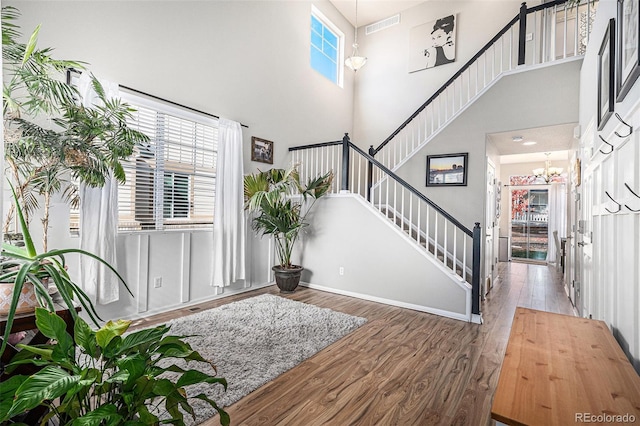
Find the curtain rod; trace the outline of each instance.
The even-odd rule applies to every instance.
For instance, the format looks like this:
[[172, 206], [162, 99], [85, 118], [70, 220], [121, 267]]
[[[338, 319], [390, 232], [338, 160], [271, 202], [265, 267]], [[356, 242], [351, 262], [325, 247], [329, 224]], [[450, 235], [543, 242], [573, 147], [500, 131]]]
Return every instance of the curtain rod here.
[[[220, 119], [220, 117], [216, 115], [209, 113], [187, 106], [153, 95], [124, 85], [119, 85], [120, 88], [142, 95], [176, 106], [182, 108], [201, 114], [218, 119]], [[81, 74], [81, 71], [69, 67], [68, 72], [72, 72], [77, 74]], [[68, 74], [67, 80], [67, 84], [70, 84], [70, 78]], [[242, 127], [248, 128], [248, 126], [244, 124], [240, 123]]]
[[[120, 88], [157, 100], [176, 106], [182, 108], [201, 114], [218, 119], [220, 118], [219, 116], [209, 113], [187, 106], [153, 95], [124, 85], [119, 85]], [[244, 124], [240, 123], [242, 127], [248, 128], [248, 126]]]

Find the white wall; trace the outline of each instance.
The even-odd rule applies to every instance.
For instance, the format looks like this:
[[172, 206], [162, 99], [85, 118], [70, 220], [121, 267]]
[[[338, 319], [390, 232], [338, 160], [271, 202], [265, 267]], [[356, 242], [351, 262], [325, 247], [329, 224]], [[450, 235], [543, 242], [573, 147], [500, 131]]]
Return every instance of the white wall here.
[[[29, 35], [36, 25], [42, 23], [38, 46], [55, 48], [55, 57], [87, 62], [97, 76], [197, 109], [239, 121], [250, 127], [243, 129], [245, 148], [245, 172], [269, 168], [265, 164], [250, 162], [250, 145], [251, 135], [274, 141], [274, 167], [284, 167], [289, 160], [287, 148], [291, 146], [337, 139], [352, 129], [353, 91], [353, 72], [346, 72], [342, 89], [311, 69], [309, 62], [311, 5], [315, 5], [345, 33], [347, 47], [352, 43], [353, 28], [327, 0], [313, 1], [89, 1], [9, 1], [2, 4], [16, 6], [23, 14], [19, 21], [24, 35]], [[126, 278], [135, 295], [133, 300], [123, 292], [122, 301], [100, 308], [104, 318], [145, 315], [185, 304], [216, 297], [214, 288], [209, 286], [211, 269], [212, 247], [210, 231], [121, 234], [118, 238], [119, 270]], [[266, 240], [255, 240], [249, 229], [248, 278], [224, 292], [242, 291], [246, 286], [258, 286], [270, 282], [269, 266], [272, 257]], [[78, 245], [78, 239], [70, 237], [68, 231], [68, 208], [63, 202], [53, 205], [50, 247], [72, 247]], [[162, 288], [153, 288], [155, 277], [163, 277]], [[77, 259], [70, 258], [70, 271], [77, 270]], [[40, 230], [35, 229], [34, 233], [39, 240]]]
[[[376, 147], [398, 127], [441, 86], [511, 20], [519, 11], [521, 1], [500, 0], [496, 1], [427, 1], [401, 13], [401, 23], [378, 32], [365, 36], [363, 27], [359, 33], [360, 54], [369, 57], [366, 66], [359, 70], [356, 77], [353, 142], [365, 148], [372, 144]], [[408, 72], [409, 33], [412, 28], [451, 14], [456, 14], [456, 62], [412, 73]], [[526, 2], [531, 6], [540, 3], [537, 1]]]
[[[459, 117], [398, 170], [397, 174], [408, 182], [470, 229], [479, 221], [484, 228], [486, 189], [486, 135], [510, 130], [570, 123], [577, 121], [580, 61], [571, 61], [530, 71], [503, 76], [491, 89], [465, 111]], [[468, 152], [468, 168], [467, 187], [425, 187], [426, 167], [426, 155], [435, 154], [460, 153]], [[482, 270], [482, 276], [486, 275]]]
[[353, 72], [345, 73], [344, 89], [337, 86], [310, 68], [309, 60], [311, 4], [315, 5], [347, 35], [346, 45], [350, 45], [353, 32], [352, 27], [327, 0], [312, 1], [89, 1], [9, 1], [4, 4], [18, 7], [22, 13], [21, 23], [24, 33], [28, 33], [41, 22], [40, 45], [54, 47], [56, 57], [89, 62], [91, 71], [100, 77], [204, 111], [239, 121], [250, 127], [243, 130], [246, 143], [245, 155], [247, 168], [256, 168], [259, 163], [250, 163], [249, 148], [251, 135], [275, 141], [275, 164], [285, 163], [288, 146], [338, 139], [352, 128]]
[[[346, 195], [335, 195], [319, 200], [311, 215], [311, 227], [303, 234], [304, 256], [300, 259], [305, 268], [302, 279], [313, 287], [439, 314], [468, 321], [470, 286], [462, 283], [430, 259], [424, 250], [415, 244], [395, 225], [358, 196]], [[344, 267], [344, 274], [340, 276], [340, 267]]]
[[[582, 183], [577, 189], [580, 196], [578, 215], [584, 222], [585, 233], [573, 232], [574, 242], [586, 243], [582, 247], [576, 245], [570, 259], [577, 262], [576, 274], [572, 275], [581, 290], [576, 302], [582, 316], [605, 320], [637, 371], [640, 371], [640, 263], [640, 214], [631, 212], [624, 204], [634, 209], [640, 208], [638, 201], [624, 186], [626, 182], [636, 193], [640, 193], [640, 93], [640, 80], [636, 82], [623, 101], [615, 104], [615, 112], [635, 129], [630, 137], [617, 137], [614, 132], [624, 135], [630, 130], [612, 115], [602, 131], [596, 131], [597, 97], [597, 56], [610, 18], [616, 17], [616, 1], [600, 1], [591, 39], [584, 60], [580, 78], [580, 122], [582, 133], [578, 155], [582, 162]], [[603, 154], [598, 150], [609, 151], [598, 136], [612, 143], [616, 149], [610, 155]], [[617, 214], [605, 210], [616, 211], [618, 207], [606, 196], [605, 191], [623, 205]], [[572, 262], [568, 267], [573, 268]]]

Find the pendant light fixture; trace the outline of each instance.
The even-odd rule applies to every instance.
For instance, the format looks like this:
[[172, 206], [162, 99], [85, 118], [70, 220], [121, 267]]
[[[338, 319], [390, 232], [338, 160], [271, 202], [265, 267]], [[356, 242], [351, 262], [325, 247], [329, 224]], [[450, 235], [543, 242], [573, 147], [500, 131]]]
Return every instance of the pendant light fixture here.
[[546, 159], [544, 168], [539, 168], [532, 170], [535, 177], [544, 179], [546, 183], [549, 183], [553, 178], [561, 175], [563, 169], [558, 167], [551, 167], [549, 157], [551, 153], [545, 153]]
[[367, 58], [359, 55], [358, 50], [357, 36], [358, 30], [358, 1], [356, 0], [355, 19], [355, 35], [353, 47], [354, 49], [352, 55], [345, 60], [345, 65], [351, 69], [356, 73], [361, 67], [365, 65]]

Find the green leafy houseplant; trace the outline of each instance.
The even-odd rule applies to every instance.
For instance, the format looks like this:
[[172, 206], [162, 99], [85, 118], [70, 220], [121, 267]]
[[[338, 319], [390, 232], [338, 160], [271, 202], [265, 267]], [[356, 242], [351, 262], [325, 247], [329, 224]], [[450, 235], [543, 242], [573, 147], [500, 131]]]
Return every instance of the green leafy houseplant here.
[[71, 279], [65, 267], [65, 255], [75, 253], [93, 258], [107, 266], [121, 280], [128, 292], [132, 294], [124, 280], [114, 268], [101, 258], [87, 251], [71, 248], [50, 250], [39, 254], [36, 250], [30, 232], [23, 215], [21, 207], [17, 202], [17, 196], [12, 187], [14, 199], [17, 207], [16, 211], [25, 243], [24, 247], [19, 247], [3, 242], [0, 260], [0, 283], [12, 283], [13, 289], [7, 315], [7, 320], [0, 350], [0, 355], [4, 352], [14, 319], [22, 290], [25, 285], [33, 285], [40, 304], [50, 311], [55, 312], [53, 300], [48, 291], [49, 286], [55, 285], [64, 303], [73, 316], [77, 318], [74, 299], [82, 306], [87, 314], [97, 326], [100, 319], [86, 293], [75, 283]]
[[[130, 321], [109, 322], [95, 332], [80, 318], [76, 318], [73, 337], [67, 332], [64, 320], [42, 308], [36, 308], [36, 323], [39, 330], [54, 343], [34, 346], [17, 345], [22, 349], [9, 365], [8, 370], [24, 364], [34, 364], [42, 369], [30, 376], [15, 375], [3, 383], [0, 390], [0, 422], [6, 421], [17, 415], [44, 404], [49, 409], [43, 420], [56, 419], [59, 425], [154, 425], [161, 423], [184, 425], [184, 411], [196, 419], [184, 387], [198, 383], [220, 384], [226, 389], [227, 384], [224, 378], [212, 376], [194, 369], [185, 369], [166, 360], [179, 359], [209, 363], [178, 336], [167, 335], [170, 327], [163, 325], [123, 335], [130, 325]], [[203, 393], [192, 397], [206, 401], [218, 412], [221, 425], [230, 425], [229, 415]], [[165, 372], [179, 373], [175, 382], [161, 376]], [[163, 408], [171, 419], [160, 420], [157, 414]]]
[[[5, 160], [14, 183], [27, 224], [35, 211], [42, 206], [43, 248], [47, 251], [49, 220], [49, 208], [54, 194], [62, 194], [63, 199], [75, 207], [78, 203], [77, 184], [82, 183], [92, 187], [102, 187], [110, 173], [120, 183], [124, 183], [125, 175], [121, 161], [131, 156], [135, 145], [144, 143], [149, 139], [146, 135], [127, 126], [132, 110], [118, 99], [108, 98], [101, 84], [92, 75], [90, 83], [97, 97], [92, 107], [82, 105], [77, 88], [60, 79], [69, 68], [83, 69], [83, 64], [73, 61], [53, 59], [50, 48], [38, 49], [37, 44], [38, 26], [26, 45], [19, 42], [19, 27], [13, 23], [19, 14], [14, 7], [2, 7], [3, 58], [3, 115], [5, 127]], [[14, 217], [15, 205], [11, 207], [4, 224], [4, 233], [8, 232]]]
[[[273, 268], [276, 273], [276, 281], [281, 289], [285, 291], [292, 291], [292, 289], [283, 289], [283, 283], [278, 281], [280, 271], [286, 272], [294, 270], [298, 272], [297, 277], [298, 283], [302, 267], [292, 264], [291, 259], [293, 248], [301, 230], [308, 225], [305, 220], [316, 200], [329, 192], [333, 179], [333, 172], [309, 179], [305, 186], [301, 183], [299, 173], [296, 165], [286, 169], [274, 169], [245, 176], [244, 181], [244, 190], [245, 206], [247, 210], [256, 214], [252, 221], [252, 228], [261, 235], [274, 235], [279, 265]], [[290, 285], [295, 288], [297, 283]]]

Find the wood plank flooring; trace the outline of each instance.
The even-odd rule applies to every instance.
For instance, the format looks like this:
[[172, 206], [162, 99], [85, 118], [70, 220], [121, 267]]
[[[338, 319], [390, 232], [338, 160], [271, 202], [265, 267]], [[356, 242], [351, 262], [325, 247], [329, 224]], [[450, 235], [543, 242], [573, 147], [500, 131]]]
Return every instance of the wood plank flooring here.
[[[561, 277], [554, 267], [511, 262], [499, 264], [499, 278], [482, 305], [484, 324], [478, 325], [305, 288], [300, 288], [293, 294], [284, 297], [368, 318], [367, 324], [227, 408], [233, 425], [474, 425], [489, 425], [491, 404], [516, 305], [558, 313], [573, 314], [572, 308], [561, 284]], [[200, 305], [201, 310], [264, 293], [278, 293], [277, 287], [273, 286]], [[140, 321], [138, 325], [148, 325], [191, 313], [191, 309], [186, 308]], [[219, 425], [218, 419], [214, 418], [202, 424], [206, 426]]]

